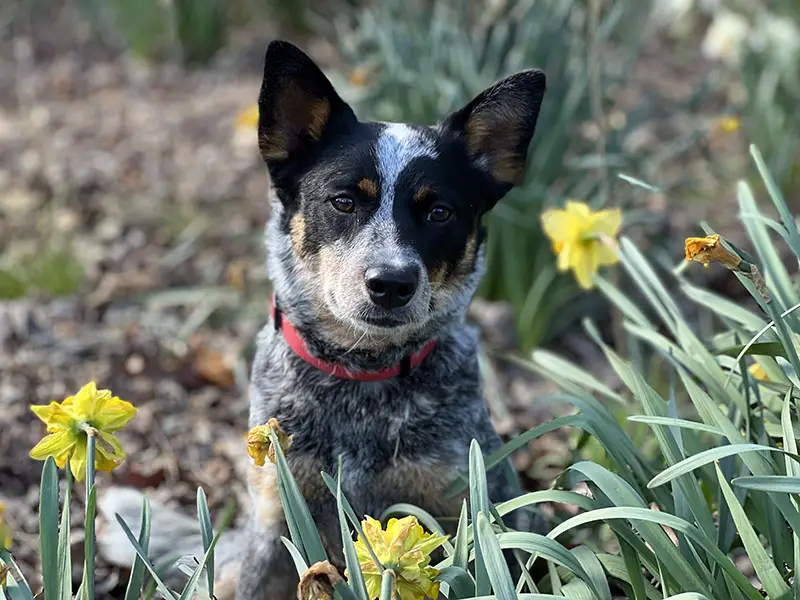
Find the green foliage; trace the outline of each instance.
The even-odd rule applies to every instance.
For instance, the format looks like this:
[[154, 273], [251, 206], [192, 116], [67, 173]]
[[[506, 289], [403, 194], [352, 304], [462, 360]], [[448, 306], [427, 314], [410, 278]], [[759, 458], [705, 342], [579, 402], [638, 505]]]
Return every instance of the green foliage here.
[[[444, 546], [445, 558], [437, 565], [446, 598], [609, 598], [661, 599], [756, 600], [797, 598], [796, 574], [800, 565], [800, 516], [797, 493], [800, 488], [800, 463], [796, 433], [800, 395], [795, 345], [800, 345], [800, 330], [790, 311], [800, 306], [796, 288], [780, 286], [786, 271], [774, 253], [769, 228], [788, 241], [798, 233], [793, 221], [769, 222], [750, 202], [754, 194], [745, 182], [740, 184], [741, 211], [757, 216], [749, 229], [759, 268], [767, 274], [768, 303], [747, 278], [736, 273], [768, 314], [780, 319], [763, 328], [763, 317], [695, 289], [677, 270], [668, 284], [628, 240], [622, 240], [621, 260], [659, 320], [651, 323], [619, 293], [607, 296], [624, 314], [626, 330], [637, 340], [663, 356], [674, 376], [664, 398], [631, 363], [602, 341], [591, 321], [586, 322], [587, 333], [600, 347], [627, 390], [624, 396], [564, 359], [545, 352], [535, 352], [532, 361], [517, 361], [556, 382], [562, 390], [557, 399], [573, 403], [578, 412], [539, 426], [484, 458], [476, 442], [471, 447], [469, 469], [446, 493], [468, 495], [471, 511], [465, 505], [452, 543]], [[488, 499], [485, 473], [526, 443], [562, 425], [588, 432], [603, 448], [608, 459], [607, 467], [586, 460], [570, 466], [554, 483], [554, 489], [527, 494], [495, 506]], [[516, 509], [531, 509], [547, 501], [576, 506], [576, 515], [555, 524], [547, 535], [508, 531], [501, 518]], [[725, 330], [710, 340], [699, 340], [669, 289], [679, 289], [715, 315]], [[657, 449], [655, 457], [644, 455], [612, 413], [625, 407], [631, 421], [651, 429]], [[501, 550], [514, 549], [526, 558], [529, 569], [544, 560], [547, 574], [534, 581], [525, 576], [512, 580]], [[606, 524], [617, 539], [613, 552], [591, 541], [572, 547], [565, 545], [578, 529]], [[353, 572], [351, 528], [359, 525], [337, 485], [327, 481], [337, 497], [349, 571]], [[307, 531], [312, 526], [302, 496], [292, 495], [284, 498], [290, 529]], [[428, 514], [410, 505], [397, 505], [383, 515], [412, 514], [433, 531], [442, 529]], [[339, 598], [364, 598], [359, 577], [338, 588]], [[732, 555], [749, 557], [759, 582], [750, 581], [731, 560]], [[752, 379], [743, 357], [750, 356], [769, 373], [769, 382]], [[308, 554], [287, 540], [301, 575], [311, 560]], [[739, 358], [731, 357], [730, 332], [751, 342], [738, 348]], [[278, 480], [289, 480], [292, 474], [279, 451]], [[781, 198], [768, 183], [778, 214], [788, 214]], [[588, 485], [590, 497], [570, 490], [577, 482]]]
[[[621, 143], [626, 131], [613, 132], [608, 137], [605, 157], [598, 155], [596, 145], [580, 134], [579, 126], [597, 120], [592, 101], [605, 110], [610, 104], [610, 89], [626, 75], [636, 56], [639, 43], [639, 27], [650, 11], [650, 2], [623, 0], [606, 4], [593, 31], [589, 3], [554, 0], [517, 0], [486, 7], [482, 4], [447, 0], [431, 2], [392, 0], [369, 5], [354, 18], [344, 15], [335, 24], [335, 42], [355, 72], [350, 81], [339, 81], [348, 99], [359, 105], [364, 115], [374, 119], [431, 124], [450, 111], [459, 108], [492, 82], [519, 69], [537, 67], [545, 71], [549, 84], [529, 154], [526, 184], [512, 191], [488, 216], [487, 274], [478, 293], [488, 298], [512, 301], [518, 316], [518, 328], [523, 348], [530, 348], [551, 339], [584, 312], [586, 297], [579, 294], [571, 275], [557, 274], [551, 246], [541, 232], [540, 213], [545, 206], [562, 204], [565, 198], [589, 199], [596, 206], [607, 200], [602, 192], [608, 176], [600, 166], [604, 158], [615, 167], [631, 162], [622, 155]], [[596, 44], [615, 48], [594, 66], [589, 56], [597, 51]], [[594, 72], [602, 84], [594, 91], [590, 81]]]

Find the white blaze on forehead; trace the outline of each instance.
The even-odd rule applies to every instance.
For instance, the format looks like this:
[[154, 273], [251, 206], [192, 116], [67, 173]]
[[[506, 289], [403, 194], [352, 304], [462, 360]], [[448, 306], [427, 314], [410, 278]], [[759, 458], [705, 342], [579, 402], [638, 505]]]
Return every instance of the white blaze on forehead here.
[[431, 140], [421, 134], [413, 128], [403, 124], [388, 124], [381, 133], [377, 141], [377, 166], [381, 184], [380, 204], [376, 216], [380, 220], [391, 220], [394, 201], [395, 186], [400, 174], [414, 159], [422, 157], [436, 158], [437, 154], [435, 147]]

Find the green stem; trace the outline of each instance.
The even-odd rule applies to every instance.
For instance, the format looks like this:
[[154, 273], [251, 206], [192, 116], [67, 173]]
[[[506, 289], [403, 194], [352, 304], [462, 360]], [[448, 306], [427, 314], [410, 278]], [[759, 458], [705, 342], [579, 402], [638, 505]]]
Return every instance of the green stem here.
[[94, 599], [94, 591], [95, 575], [94, 570], [95, 564], [95, 549], [94, 528], [96, 493], [94, 486], [95, 478], [95, 458], [96, 430], [90, 427], [86, 429], [87, 440], [86, 485], [85, 528], [85, 561], [82, 590], [84, 599], [89, 600]]

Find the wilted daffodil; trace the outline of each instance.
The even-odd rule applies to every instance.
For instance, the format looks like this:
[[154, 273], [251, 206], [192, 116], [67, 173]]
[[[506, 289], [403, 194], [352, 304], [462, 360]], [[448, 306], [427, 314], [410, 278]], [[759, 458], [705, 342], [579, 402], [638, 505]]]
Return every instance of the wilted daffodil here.
[[0, 502], [0, 549], [8, 549], [11, 547], [12, 541], [8, 528], [5, 522], [5, 514], [6, 508], [4, 503]]
[[586, 203], [574, 201], [567, 201], [564, 209], [553, 209], [545, 211], [542, 215], [542, 223], [544, 231], [552, 243], [553, 250], [558, 258], [558, 270], [563, 271], [572, 270], [580, 286], [587, 290], [593, 287], [592, 276], [600, 267], [617, 263], [619, 259], [616, 252], [616, 239], [622, 223], [622, 212], [618, 209], [610, 209], [593, 212]]
[[[395, 593], [400, 600], [412, 600], [437, 599], [439, 591], [439, 582], [433, 580], [440, 572], [429, 565], [431, 553], [445, 542], [447, 537], [426, 533], [415, 517], [409, 516], [402, 519], [390, 518], [384, 531], [379, 521], [367, 516], [362, 525], [367, 541], [383, 567], [392, 570], [395, 574]], [[374, 561], [363, 539], [359, 535], [355, 547], [370, 599], [374, 600], [380, 596], [382, 577], [379, 567]]]
[[285, 455], [291, 445], [293, 436], [289, 436], [283, 431], [276, 418], [270, 418], [266, 424], [253, 427], [249, 432], [246, 439], [248, 453], [257, 466], [264, 466], [266, 457], [274, 464], [276, 460], [275, 450], [273, 446], [270, 431], [274, 430], [281, 448]]
[[702, 264], [707, 268], [711, 262], [718, 262], [730, 270], [734, 271], [738, 271], [743, 259], [729, 251], [721, 244], [719, 234], [715, 234], [701, 238], [687, 238], [685, 241], [685, 253], [687, 261], [694, 261]]
[[52, 402], [46, 406], [30, 406], [33, 411], [47, 426], [48, 435], [39, 442], [30, 452], [31, 457], [38, 460], [44, 460], [51, 455], [60, 469], [64, 467], [69, 457], [71, 470], [76, 481], [82, 481], [85, 475], [87, 456], [87, 437], [92, 434], [96, 440], [95, 469], [109, 471], [118, 466], [125, 457], [121, 444], [113, 433], [123, 428], [138, 410], [130, 403], [113, 396], [110, 390], [98, 390], [94, 382], [89, 382], [76, 395], [66, 398], [62, 403]]

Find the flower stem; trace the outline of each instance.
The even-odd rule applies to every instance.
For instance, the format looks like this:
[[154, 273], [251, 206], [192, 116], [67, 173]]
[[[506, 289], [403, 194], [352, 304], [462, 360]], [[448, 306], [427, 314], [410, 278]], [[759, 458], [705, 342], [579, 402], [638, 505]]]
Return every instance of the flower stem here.
[[95, 572], [94, 574], [95, 552], [94, 526], [96, 505], [95, 475], [96, 431], [93, 427], [86, 428], [87, 441], [86, 484], [85, 527], [85, 561], [82, 588], [84, 599], [89, 600], [94, 599]]

